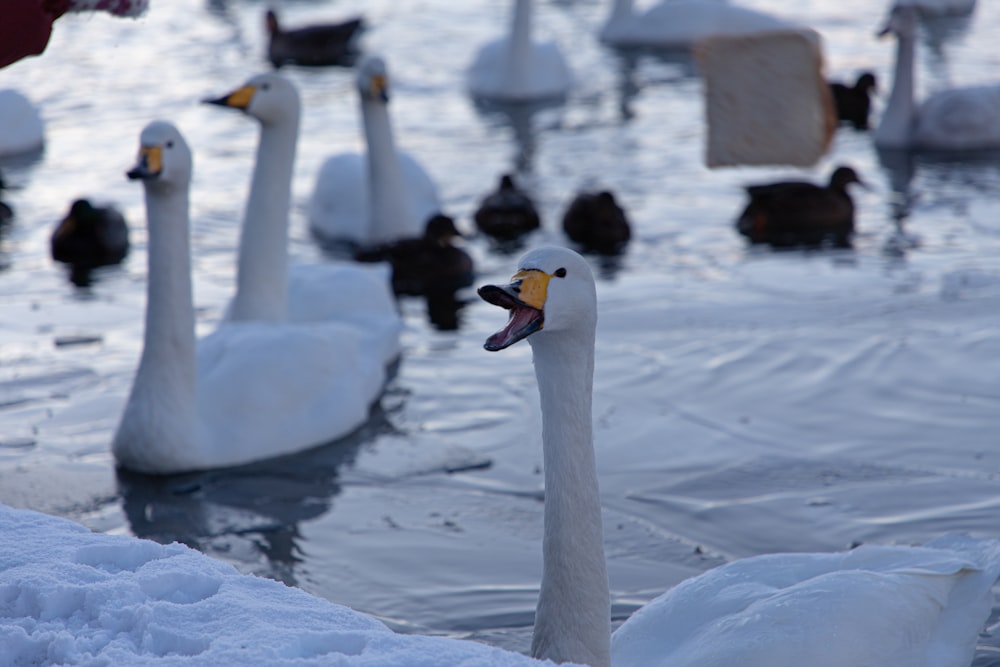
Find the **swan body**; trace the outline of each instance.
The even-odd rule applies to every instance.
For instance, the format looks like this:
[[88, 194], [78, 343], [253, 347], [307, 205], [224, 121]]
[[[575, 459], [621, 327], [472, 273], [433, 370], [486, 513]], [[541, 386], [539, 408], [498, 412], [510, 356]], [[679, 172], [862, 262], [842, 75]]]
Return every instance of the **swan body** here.
[[361, 111], [367, 147], [366, 154], [338, 154], [327, 159], [319, 171], [309, 205], [310, 230], [323, 240], [345, 241], [358, 245], [378, 244], [403, 238], [421, 236], [427, 219], [440, 210], [440, 200], [435, 183], [416, 159], [396, 148], [388, 112], [389, 90], [388, 72], [384, 60], [377, 56], [369, 56], [359, 64], [357, 81], [361, 100]]
[[634, 7], [634, 0], [614, 0], [611, 11], [599, 34], [601, 41], [611, 45], [621, 47], [687, 50], [703, 38], [714, 35], [740, 35], [793, 27], [792, 23], [781, 18], [750, 9], [724, 3], [693, 0], [662, 1], [647, 9], [638, 11]]
[[182, 134], [170, 123], [155, 121], [142, 130], [139, 164], [128, 175], [144, 184], [148, 225], [149, 263], [144, 347], [132, 387], [111, 446], [118, 464], [140, 472], [162, 474], [242, 464], [306, 449], [347, 434], [363, 422], [384, 381], [384, 365], [364, 353], [361, 329], [340, 323], [294, 324], [263, 322], [231, 322], [196, 342], [189, 253], [189, 189], [193, 159]]
[[894, 4], [908, 4], [919, 8], [923, 16], [928, 17], [954, 17], [966, 15], [972, 13], [976, 5], [976, 0], [900, 0]]
[[846, 553], [765, 555], [739, 560], [685, 581], [640, 609], [611, 635], [609, 592], [603, 549], [601, 510], [592, 437], [592, 391], [597, 313], [595, 280], [587, 262], [566, 248], [542, 247], [523, 255], [510, 285], [480, 287], [480, 297], [509, 311], [508, 325], [487, 339], [485, 349], [497, 352], [526, 338], [531, 346], [541, 403], [544, 482], [543, 572], [532, 644], [533, 657], [600, 667], [769, 667], [793, 665], [824, 667], [892, 666], [967, 667], [974, 654], [977, 635], [992, 610], [992, 586], [1000, 573], [1000, 541], [947, 535], [920, 546], [863, 546]]
[[44, 143], [44, 123], [36, 106], [29, 101], [22, 93], [13, 89], [2, 89], [0, 93], [0, 157], [30, 152], [40, 150]]
[[570, 69], [556, 42], [536, 42], [532, 40], [532, 0], [514, 0], [514, 8], [511, 28], [509, 34], [486, 44], [480, 48], [467, 72], [468, 91], [477, 98], [508, 102], [523, 102], [549, 100], [565, 97], [572, 87], [572, 77]]
[[985, 85], [948, 89], [934, 93], [919, 104], [914, 99], [915, 80], [914, 71], [917, 9], [911, 5], [898, 5], [891, 11], [888, 22], [881, 34], [893, 33], [897, 39], [897, 52], [893, 84], [889, 98], [874, 136], [875, 144], [881, 148], [906, 148], [940, 150], [1000, 149], [1000, 116], [996, 111], [1000, 106], [1000, 85]]
[[227, 310], [226, 321], [317, 322], [332, 320], [357, 323], [362, 320], [366, 330], [366, 340], [383, 365], [391, 361], [400, 353], [398, 338], [401, 322], [389, 285], [388, 267], [364, 267], [345, 262], [332, 262], [325, 264], [288, 266], [287, 246], [291, 184], [301, 110], [298, 91], [289, 80], [277, 73], [265, 73], [251, 77], [242, 87], [209, 103], [243, 111], [260, 123], [260, 139], [240, 237], [236, 293]]

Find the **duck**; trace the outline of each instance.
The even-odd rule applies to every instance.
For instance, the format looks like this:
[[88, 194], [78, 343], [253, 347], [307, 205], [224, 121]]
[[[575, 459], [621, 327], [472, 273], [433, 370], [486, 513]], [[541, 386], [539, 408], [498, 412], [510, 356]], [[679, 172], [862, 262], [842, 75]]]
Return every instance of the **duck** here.
[[514, 0], [512, 21], [508, 34], [493, 40], [480, 47], [466, 73], [468, 91], [475, 99], [511, 103], [545, 102], [561, 100], [569, 94], [573, 84], [573, 79], [570, 68], [559, 47], [554, 41], [536, 42], [532, 40], [532, 25], [533, 11], [532, 0]]
[[832, 173], [827, 186], [801, 181], [785, 181], [746, 186], [745, 190], [750, 199], [736, 222], [736, 229], [752, 243], [767, 243], [776, 247], [784, 247], [801, 245], [818, 246], [828, 241], [837, 247], [849, 247], [854, 230], [854, 203], [847, 189], [850, 184], [865, 185], [853, 168], [841, 164]]
[[472, 259], [466, 251], [451, 244], [454, 239], [462, 236], [456, 226], [453, 218], [443, 214], [437, 214], [428, 219], [423, 237], [401, 240], [365, 249], [355, 253], [354, 259], [362, 262], [385, 261], [392, 266], [392, 285], [396, 294], [417, 296], [440, 292], [452, 293], [461, 288], [471, 285], [474, 279], [474, 267]]
[[276, 69], [286, 65], [295, 65], [311, 67], [334, 66], [351, 66], [357, 55], [356, 42], [364, 26], [363, 17], [355, 17], [338, 23], [313, 25], [291, 29], [282, 28], [277, 15], [273, 9], [267, 9], [265, 16], [265, 24], [268, 35], [268, 59]]
[[618, 203], [613, 193], [607, 189], [599, 191], [582, 191], [576, 194], [564, 212], [562, 223], [564, 231], [569, 238], [587, 251], [611, 255], [620, 253], [631, 237], [631, 230], [625, 211]]
[[45, 134], [44, 123], [39, 110], [24, 94], [16, 89], [0, 89], [0, 158], [39, 151], [43, 148]]
[[184, 137], [172, 122], [157, 120], [146, 125], [141, 132], [138, 164], [127, 173], [128, 178], [143, 183], [148, 235], [147, 300], [143, 346], [139, 364], [112, 441], [112, 450], [117, 466], [140, 473], [160, 475], [235, 466], [301, 451], [343, 437], [363, 424], [385, 381], [383, 364], [365, 353], [361, 328], [336, 322], [305, 323], [231, 322], [196, 340], [189, 235], [189, 211], [192, 153]]
[[921, 546], [862, 545], [848, 552], [767, 554], [733, 561], [684, 581], [642, 607], [611, 634], [609, 585], [603, 546], [602, 514], [592, 426], [597, 302], [595, 279], [586, 259], [568, 248], [544, 245], [523, 255], [509, 284], [480, 286], [480, 298], [509, 312], [507, 325], [486, 339], [485, 350], [497, 353], [525, 339], [530, 344], [541, 406], [544, 491], [541, 583], [530, 652], [534, 658], [600, 667], [670, 667], [812, 665], [851, 667], [862, 665], [933, 665], [937, 667], [967, 667], [972, 661], [978, 636], [993, 607], [991, 588], [1000, 573], [1000, 540], [943, 534]]
[[915, 78], [914, 74], [918, 8], [911, 5], [895, 5], [879, 35], [895, 35], [897, 43], [894, 77], [889, 97], [874, 135], [874, 144], [881, 149], [901, 149], [962, 151], [1000, 148], [1000, 116], [995, 112], [1000, 106], [1000, 85], [994, 84], [946, 89], [934, 93], [918, 104], [914, 100]]
[[[0, 201], [0, 226], [8, 222], [14, 218], [14, 209], [7, 202]], [[6, 182], [1, 172], [0, 175], [0, 196], [3, 192], [7, 187]]]
[[50, 238], [50, 249], [52, 260], [71, 266], [71, 282], [81, 286], [89, 285], [89, 274], [94, 268], [118, 264], [124, 260], [129, 251], [129, 230], [124, 216], [113, 205], [94, 206], [89, 199], [76, 199], [72, 203], [68, 212], [57, 225]]
[[358, 63], [357, 81], [367, 153], [339, 153], [326, 159], [319, 170], [308, 206], [309, 225], [312, 233], [322, 241], [344, 242], [358, 246], [370, 245], [421, 236], [426, 219], [442, 210], [437, 185], [422, 164], [409, 153], [396, 148], [388, 107], [390, 96], [390, 80], [385, 59], [373, 53]]
[[473, 216], [478, 230], [489, 237], [501, 241], [508, 241], [516, 239], [540, 227], [540, 218], [532, 198], [523, 190], [518, 187], [511, 174], [503, 174], [496, 190], [482, 199]]
[[871, 72], [867, 71], [860, 74], [853, 86], [844, 83], [833, 81], [829, 83], [838, 119], [850, 123], [856, 130], [864, 130], [869, 128], [870, 99], [871, 95], [876, 89], [876, 76]]
[[608, 45], [621, 48], [637, 48], [675, 50], [689, 50], [699, 41], [712, 35], [742, 35], [797, 27], [794, 23], [777, 16], [723, 2], [708, 2], [701, 0], [663, 0], [646, 9], [637, 11], [634, 7], [634, 0], [612, 0], [611, 10], [599, 33], [600, 40]]
[[969, 15], [974, 11], [976, 4], [976, 0], [897, 0], [895, 4], [906, 4], [918, 7], [922, 16], [930, 18], [941, 17], [955, 17]]
[[287, 251], [292, 178], [301, 116], [301, 102], [297, 86], [278, 72], [265, 72], [253, 76], [230, 93], [204, 101], [209, 104], [239, 111], [256, 121], [260, 128], [254, 169], [240, 233], [235, 294], [226, 311], [225, 321], [302, 322], [333, 320], [356, 322], [364, 319], [366, 338], [373, 348], [373, 354], [385, 364], [391, 363], [400, 353], [399, 335], [402, 324], [390, 285], [389, 266], [363, 267], [348, 261], [333, 261], [321, 264], [290, 266]]

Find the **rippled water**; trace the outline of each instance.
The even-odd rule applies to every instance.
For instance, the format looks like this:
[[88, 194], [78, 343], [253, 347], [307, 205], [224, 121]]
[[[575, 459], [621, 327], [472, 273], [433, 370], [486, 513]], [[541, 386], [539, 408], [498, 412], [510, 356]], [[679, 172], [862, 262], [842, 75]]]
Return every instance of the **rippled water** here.
[[[477, 111], [462, 91], [462, 70], [476, 47], [506, 22], [507, 2], [343, 2], [286, 2], [281, 11], [288, 24], [364, 11], [371, 26], [364, 45], [386, 55], [396, 85], [392, 108], [399, 142], [423, 159], [439, 183], [449, 212], [467, 229], [476, 203], [503, 171], [516, 167], [543, 207], [546, 229], [530, 241], [562, 243], [557, 217], [577, 187], [597, 184], [615, 189], [632, 216], [636, 237], [619, 267], [599, 267], [600, 319], [594, 421], [616, 618], [682, 578], [728, 559], [781, 550], [831, 550], [859, 542], [919, 542], [951, 529], [997, 536], [1000, 507], [1000, 339], [996, 314], [1000, 305], [1000, 159], [987, 155], [970, 162], [924, 159], [889, 170], [878, 158], [867, 134], [841, 129], [828, 159], [804, 175], [824, 179], [835, 163], [850, 162], [873, 187], [856, 195], [860, 233], [853, 251], [775, 253], [746, 247], [730, 226], [743, 201], [739, 185], [797, 172], [780, 169], [704, 169], [701, 87], [687, 62], [647, 57], [625, 59], [594, 41], [606, 2], [539, 2], [536, 26], [563, 43], [580, 85], [565, 107], [515, 116]], [[238, 470], [160, 479], [115, 474], [108, 444], [141, 347], [146, 247], [140, 187], [125, 180], [143, 124], [156, 117], [174, 119], [196, 151], [193, 215], [195, 294], [202, 332], [213, 328], [234, 285], [234, 249], [257, 133], [250, 120], [199, 104], [263, 68], [262, 2], [161, 0], [141, 22], [80, 15], [60, 20], [47, 54], [0, 71], [0, 87], [19, 87], [44, 109], [48, 143], [42, 156], [2, 163], [18, 216], [0, 242], [0, 501], [70, 517], [97, 530], [186, 542], [214, 556], [384, 618], [396, 628], [475, 637], [524, 651], [540, 573], [540, 421], [528, 346], [488, 355], [481, 344], [505, 316], [469, 295], [456, 332], [430, 325], [423, 301], [406, 300], [403, 360], [370, 424], [352, 438], [305, 454]], [[324, 156], [359, 144], [357, 104], [349, 70], [288, 71], [303, 92], [305, 114], [294, 186], [293, 255], [299, 262], [322, 259], [306, 231], [304, 211], [315, 173]], [[76, 291], [47, 257], [48, 234], [72, 199], [83, 194], [118, 203], [131, 221], [134, 250], [124, 266], [102, 271], [90, 292]], [[788, 13], [822, 31], [830, 75], [852, 79], [860, 68], [873, 68], [887, 91], [893, 44], [873, 39], [884, 8], [862, 0], [785, 2], [758, 0], [752, 6]], [[1000, 6], [983, 2], [971, 20], [952, 27], [934, 51], [921, 43], [922, 88], [990, 79], [1000, 59], [990, 41], [1000, 26]], [[483, 282], [508, 278], [516, 261], [475, 238], [468, 243]], [[977, 665], [1000, 664], [996, 637], [983, 637]], [[899, 244], [899, 225], [918, 245]]]

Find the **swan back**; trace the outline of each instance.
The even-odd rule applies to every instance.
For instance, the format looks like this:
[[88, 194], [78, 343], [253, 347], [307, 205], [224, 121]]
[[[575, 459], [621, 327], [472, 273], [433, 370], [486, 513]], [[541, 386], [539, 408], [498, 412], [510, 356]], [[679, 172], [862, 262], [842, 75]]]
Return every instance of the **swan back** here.
[[37, 108], [19, 91], [12, 89], [1, 89], [0, 94], [0, 157], [36, 151], [42, 148], [44, 141], [44, 123]]

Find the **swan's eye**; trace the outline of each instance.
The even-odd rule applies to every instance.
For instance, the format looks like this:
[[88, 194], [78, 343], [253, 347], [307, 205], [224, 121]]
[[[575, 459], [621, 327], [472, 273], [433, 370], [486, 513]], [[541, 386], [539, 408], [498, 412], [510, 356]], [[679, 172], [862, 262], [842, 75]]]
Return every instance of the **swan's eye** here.
[[172, 148], [174, 144], [173, 145], [173, 141], [167, 141], [165, 145], [166, 148]]
[[564, 268], [559, 268], [553, 273], [557, 277], [562, 278], [566, 277], [567, 273], [566, 269]]

